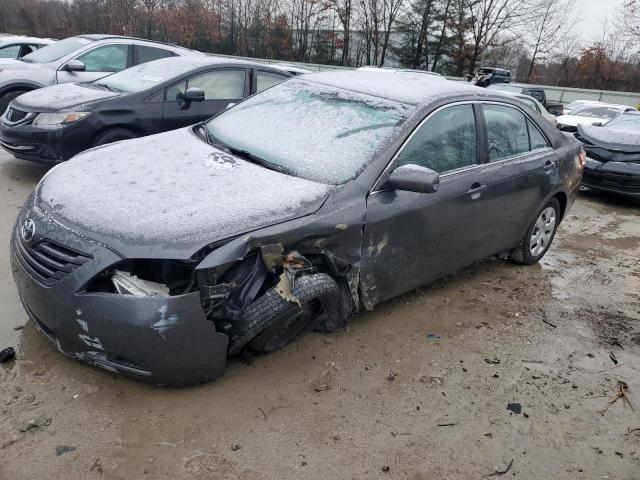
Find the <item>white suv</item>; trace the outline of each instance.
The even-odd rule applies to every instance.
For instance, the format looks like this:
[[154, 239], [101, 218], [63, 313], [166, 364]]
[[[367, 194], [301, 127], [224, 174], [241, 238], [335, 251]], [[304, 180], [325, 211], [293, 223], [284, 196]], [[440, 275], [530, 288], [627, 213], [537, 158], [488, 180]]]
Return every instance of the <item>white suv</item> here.
[[203, 55], [202, 53], [180, 47], [134, 38], [110, 35], [80, 35], [56, 42], [18, 59], [0, 59], [0, 113], [5, 111], [10, 101], [25, 92], [46, 86], [64, 83], [92, 81], [138, 64], [171, 56]]

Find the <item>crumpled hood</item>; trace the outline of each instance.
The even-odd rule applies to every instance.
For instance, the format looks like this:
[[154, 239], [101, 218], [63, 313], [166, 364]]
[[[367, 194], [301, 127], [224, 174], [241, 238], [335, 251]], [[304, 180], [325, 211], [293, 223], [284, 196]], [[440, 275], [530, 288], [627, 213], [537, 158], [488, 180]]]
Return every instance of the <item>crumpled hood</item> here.
[[20, 96], [11, 102], [17, 107], [27, 111], [40, 112], [65, 111], [83, 105], [88, 105], [106, 99], [120, 96], [123, 94], [106, 90], [85, 86], [78, 84], [67, 83], [39, 89], [28, 92]]
[[578, 125], [578, 132], [579, 136], [586, 141], [596, 146], [609, 150], [627, 153], [640, 153], [640, 132], [624, 129], [619, 129], [612, 127], [596, 127], [588, 125]]
[[243, 160], [216, 149], [201, 140], [187, 128], [139, 139], [126, 141], [87, 151], [56, 167], [45, 176], [37, 188], [36, 207], [62, 225], [126, 254], [163, 251], [187, 251], [203, 247], [207, 244], [315, 212], [323, 203], [334, 187], [283, 174]]
[[44, 64], [36, 63], [31, 63], [18, 60], [14, 59], [2, 59], [0, 62], [0, 70], [37, 70], [42, 68]]
[[580, 124], [584, 124], [591, 125], [595, 123], [602, 123], [603, 125], [607, 123], [607, 120], [590, 117], [587, 117], [575, 115], [562, 115], [557, 118], [557, 123], [562, 125], [575, 126]]

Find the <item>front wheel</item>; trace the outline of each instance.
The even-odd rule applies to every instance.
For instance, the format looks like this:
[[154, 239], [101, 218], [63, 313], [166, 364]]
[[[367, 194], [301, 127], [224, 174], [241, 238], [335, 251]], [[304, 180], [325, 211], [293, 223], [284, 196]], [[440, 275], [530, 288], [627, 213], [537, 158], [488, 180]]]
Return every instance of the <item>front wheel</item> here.
[[553, 198], [540, 210], [520, 243], [513, 251], [510, 257], [514, 262], [526, 265], [532, 265], [536, 263], [545, 255], [553, 240], [560, 220], [560, 205], [557, 199]]
[[293, 340], [302, 333], [313, 328], [316, 320], [328, 307], [335, 305], [338, 298], [338, 285], [332, 277], [323, 273], [298, 276], [294, 284], [293, 293], [301, 304], [289, 302], [277, 293], [276, 289], [272, 288], [248, 306], [241, 320], [232, 330], [230, 341], [229, 354], [233, 355], [246, 351], [254, 353], [266, 353], [279, 349]]
[[122, 128], [113, 128], [105, 131], [96, 137], [92, 143], [92, 147], [95, 147], [105, 145], [119, 141], [124, 140], [136, 138], [139, 136], [136, 133], [130, 130]]
[[4, 114], [7, 109], [10, 102], [14, 99], [23, 94], [27, 92], [27, 90], [17, 90], [6, 93], [0, 97], [0, 116], [4, 115]]

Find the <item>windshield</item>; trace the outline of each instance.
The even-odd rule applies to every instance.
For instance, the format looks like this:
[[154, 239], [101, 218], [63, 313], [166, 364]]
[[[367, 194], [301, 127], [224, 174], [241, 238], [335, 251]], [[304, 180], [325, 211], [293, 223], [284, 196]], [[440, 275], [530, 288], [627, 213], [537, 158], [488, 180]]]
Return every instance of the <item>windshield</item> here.
[[381, 145], [402, 123], [415, 107], [408, 105], [299, 79], [282, 83], [250, 98], [209, 121], [207, 127], [213, 140], [236, 150], [242, 150], [289, 174], [310, 180], [330, 184], [340, 184], [352, 179], [361, 172]]
[[532, 100], [528, 98], [520, 96], [515, 97], [523, 103], [533, 110], [535, 111], [539, 111], [535, 102], [535, 101]]
[[138, 65], [93, 82], [94, 85], [116, 91], [129, 93], [140, 92], [152, 88], [156, 85], [186, 73], [202, 65], [193, 63], [186, 61], [169, 58], [150, 62]]
[[633, 130], [640, 133], [640, 115], [627, 114], [625, 115], [621, 115], [608, 122], [606, 126], [607, 128], [626, 129]]
[[506, 91], [515, 93], [519, 93], [523, 92], [521, 87], [512, 86], [508, 84], [492, 84], [487, 87], [488, 89]]
[[615, 107], [601, 106], [586, 105], [576, 108], [571, 111], [571, 115], [592, 118], [603, 119], [608, 120], [613, 118], [620, 114], [620, 109]]
[[55, 61], [93, 42], [91, 40], [80, 37], [71, 37], [64, 40], [58, 41], [22, 57], [22, 60], [29, 63], [47, 63]]

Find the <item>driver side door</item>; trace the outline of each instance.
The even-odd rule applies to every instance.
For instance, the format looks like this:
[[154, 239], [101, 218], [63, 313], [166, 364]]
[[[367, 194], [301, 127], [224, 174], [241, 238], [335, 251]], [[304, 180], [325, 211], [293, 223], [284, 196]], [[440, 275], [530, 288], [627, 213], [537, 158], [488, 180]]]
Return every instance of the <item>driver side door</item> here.
[[482, 132], [478, 127], [479, 107], [467, 102], [443, 107], [431, 114], [414, 130], [390, 165], [389, 172], [401, 165], [414, 163], [440, 173], [440, 188], [435, 193], [422, 193], [389, 189], [383, 183], [374, 187], [367, 200], [367, 214], [362, 247], [361, 296], [366, 308], [415, 288], [477, 260], [476, 253], [482, 234], [478, 230], [481, 226], [480, 209], [476, 204], [482, 195], [482, 188], [478, 181], [480, 163], [484, 157]]
[[57, 83], [82, 82], [89, 82], [123, 70], [131, 66], [132, 48], [130, 44], [112, 44], [102, 45], [79, 55], [73, 58], [84, 63], [85, 67], [85, 71], [73, 72], [64, 70], [66, 63], [57, 71]]

